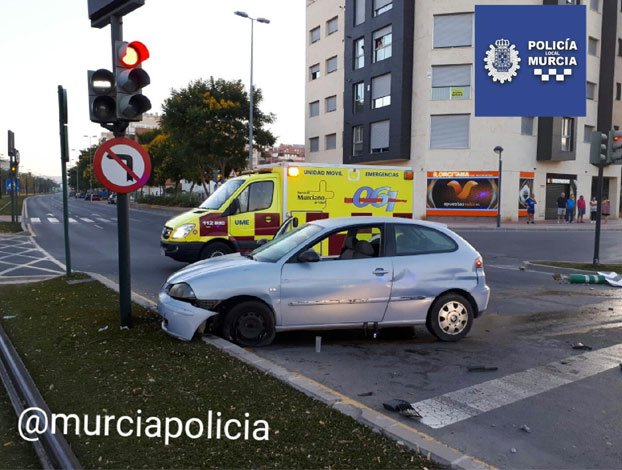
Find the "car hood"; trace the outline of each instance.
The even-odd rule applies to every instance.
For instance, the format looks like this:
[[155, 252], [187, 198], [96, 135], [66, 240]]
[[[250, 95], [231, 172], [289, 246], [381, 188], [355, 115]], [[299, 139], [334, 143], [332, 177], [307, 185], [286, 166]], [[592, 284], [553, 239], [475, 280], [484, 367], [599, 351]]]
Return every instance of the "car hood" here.
[[234, 270], [238, 270], [242, 271], [247, 270], [260, 263], [237, 253], [227, 255], [212, 258], [194, 263], [176, 272], [168, 278], [167, 283], [191, 282], [198, 277], [202, 278], [207, 275], [217, 274], [220, 275]]
[[220, 211], [214, 210], [210, 210], [195, 208], [191, 210], [178, 215], [173, 218], [168, 220], [165, 224], [165, 226], [175, 229], [181, 225], [188, 223], [197, 223], [198, 218], [208, 214], [216, 213], [220, 213]]

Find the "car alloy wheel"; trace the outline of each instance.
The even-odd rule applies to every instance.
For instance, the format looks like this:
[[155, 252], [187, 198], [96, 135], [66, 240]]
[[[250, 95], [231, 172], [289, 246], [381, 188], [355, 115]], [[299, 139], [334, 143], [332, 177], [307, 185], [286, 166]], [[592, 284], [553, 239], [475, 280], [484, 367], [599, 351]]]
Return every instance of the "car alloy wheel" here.
[[426, 326], [430, 332], [440, 340], [451, 342], [460, 340], [467, 335], [471, 328], [474, 319], [473, 308], [470, 302], [465, 298], [458, 294], [448, 293], [436, 299], [429, 312], [426, 321]]
[[468, 313], [466, 308], [462, 303], [455, 301], [451, 301], [442, 306], [439, 311], [439, 325], [444, 332], [451, 335], [456, 335], [463, 331], [468, 322]]

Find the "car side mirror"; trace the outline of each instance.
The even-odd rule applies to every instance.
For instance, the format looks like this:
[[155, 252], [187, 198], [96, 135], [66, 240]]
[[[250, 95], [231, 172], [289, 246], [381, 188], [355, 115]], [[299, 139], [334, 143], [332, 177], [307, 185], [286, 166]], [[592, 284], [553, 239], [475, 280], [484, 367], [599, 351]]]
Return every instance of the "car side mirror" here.
[[269, 241], [266, 239], [261, 239], [257, 241], [257, 247], [259, 247], [266, 244]]
[[297, 257], [298, 261], [303, 263], [312, 262], [319, 262], [320, 260], [320, 256], [312, 249], [311, 249], [302, 253]]
[[239, 202], [237, 198], [231, 202], [231, 203], [224, 212], [222, 216], [230, 216], [236, 214], [239, 210]]

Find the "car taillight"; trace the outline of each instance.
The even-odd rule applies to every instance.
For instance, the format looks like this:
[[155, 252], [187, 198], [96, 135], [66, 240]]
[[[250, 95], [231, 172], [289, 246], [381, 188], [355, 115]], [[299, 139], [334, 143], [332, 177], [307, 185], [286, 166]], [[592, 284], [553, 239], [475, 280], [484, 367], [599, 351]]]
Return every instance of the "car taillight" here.
[[482, 257], [480, 257], [475, 260], [475, 268], [483, 268], [483, 261]]

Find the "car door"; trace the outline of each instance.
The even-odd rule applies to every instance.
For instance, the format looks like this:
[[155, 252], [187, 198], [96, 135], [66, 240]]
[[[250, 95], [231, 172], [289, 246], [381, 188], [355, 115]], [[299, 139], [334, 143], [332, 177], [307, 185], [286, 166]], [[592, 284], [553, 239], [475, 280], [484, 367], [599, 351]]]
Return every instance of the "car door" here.
[[470, 274], [464, 271], [464, 267], [456, 255], [458, 246], [450, 237], [433, 228], [415, 224], [391, 224], [389, 231], [389, 252], [392, 256], [394, 274], [390, 300], [383, 322], [424, 322], [431, 304], [439, 294], [449, 289], [459, 287], [458, 279]]
[[[335, 231], [329, 235], [314, 241], [312, 245], [304, 248], [315, 248], [319, 255], [322, 247], [328, 247], [328, 253], [323, 253], [319, 262], [299, 262], [296, 257], [283, 265], [281, 279], [281, 307], [283, 326], [297, 326], [351, 324], [361, 324], [365, 322], [376, 322], [382, 319], [390, 297], [393, 272], [391, 259], [384, 256], [384, 226], [363, 225], [345, 230]], [[358, 253], [352, 248], [349, 252], [347, 247], [353, 247], [358, 245], [368, 251]], [[363, 243], [345, 243], [349, 237]], [[377, 251], [372, 247], [378, 246]]]

